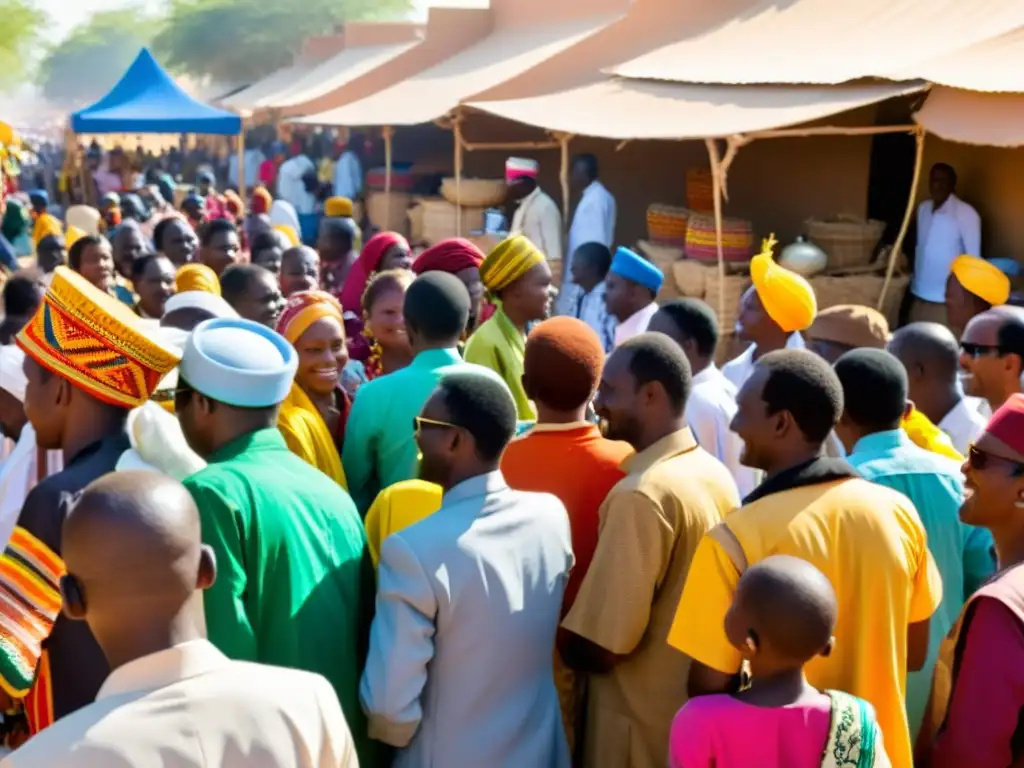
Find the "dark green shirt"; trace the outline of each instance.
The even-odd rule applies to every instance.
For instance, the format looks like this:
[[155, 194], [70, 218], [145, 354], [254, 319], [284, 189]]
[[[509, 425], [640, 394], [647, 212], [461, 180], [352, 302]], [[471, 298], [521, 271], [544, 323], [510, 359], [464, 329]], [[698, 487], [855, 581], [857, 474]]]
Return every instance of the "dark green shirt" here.
[[253, 432], [227, 445], [209, 458], [209, 466], [184, 481], [200, 510], [203, 540], [215, 550], [218, 569], [216, 582], [204, 596], [209, 639], [229, 657], [316, 672], [327, 678], [335, 688], [359, 751], [361, 764], [373, 765], [367, 754], [366, 724], [358, 698], [359, 679], [364, 663], [374, 585], [365, 532], [351, 498], [338, 484], [290, 452], [277, 428]]

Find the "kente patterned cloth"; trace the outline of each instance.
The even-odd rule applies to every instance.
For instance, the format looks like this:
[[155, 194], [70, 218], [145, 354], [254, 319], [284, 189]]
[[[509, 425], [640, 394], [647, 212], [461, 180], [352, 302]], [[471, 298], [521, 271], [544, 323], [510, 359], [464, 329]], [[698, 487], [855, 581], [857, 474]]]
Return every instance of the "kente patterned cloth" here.
[[37, 665], [42, 655], [42, 644], [49, 636], [61, 607], [59, 581], [65, 570], [62, 560], [44, 544], [21, 527], [16, 527], [0, 560], [0, 670], [0, 686], [13, 698], [22, 698], [28, 692], [36, 676]]
[[66, 379], [79, 388], [103, 402], [128, 408], [138, 407], [148, 400], [162, 378], [179, 363], [179, 355], [150, 338], [140, 326], [140, 318], [128, 307], [113, 297], [100, 291], [78, 274], [65, 267], [58, 267], [40, 306], [31, 320], [16, 337], [17, 345], [39, 365]]

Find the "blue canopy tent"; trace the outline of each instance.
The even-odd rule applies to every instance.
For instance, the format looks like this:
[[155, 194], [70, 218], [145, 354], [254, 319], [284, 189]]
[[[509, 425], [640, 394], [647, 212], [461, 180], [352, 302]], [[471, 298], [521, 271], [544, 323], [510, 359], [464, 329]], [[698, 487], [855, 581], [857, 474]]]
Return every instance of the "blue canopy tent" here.
[[192, 98], [166, 73], [147, 49], [143, 48], [117, 84], [99, 101], [72, 114], [70, 127], [76, 133], [186, 133], [228, 135], [239, 135], [242, 130], [242, 121], [239, 115], [206, 105]]

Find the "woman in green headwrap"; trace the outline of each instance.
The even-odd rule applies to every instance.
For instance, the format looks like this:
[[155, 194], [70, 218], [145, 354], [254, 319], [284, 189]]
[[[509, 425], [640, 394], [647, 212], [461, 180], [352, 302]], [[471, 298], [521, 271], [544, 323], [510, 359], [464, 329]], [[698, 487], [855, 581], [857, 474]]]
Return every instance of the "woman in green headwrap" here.
[[33, 250], [29, 232], [32, 222], [28, 210], [19, 200], [8, 197], [0, 226], [0, 232], [13, 246], [18, 257], [28, 256], [32, 254]]

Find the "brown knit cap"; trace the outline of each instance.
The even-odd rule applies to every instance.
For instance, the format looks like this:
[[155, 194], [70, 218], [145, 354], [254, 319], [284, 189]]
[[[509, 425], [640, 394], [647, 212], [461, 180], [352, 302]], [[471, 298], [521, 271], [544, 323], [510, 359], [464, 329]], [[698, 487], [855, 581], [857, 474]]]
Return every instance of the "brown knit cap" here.
[[603, 369], [604, 353], [599, 337], [586, 323], [574, 318], [559, 316], [541, 322], [530, 333], [525, 347], [524, 374], [531, 396], [549, 407], [562, 411], [574, 409], [589, 401], [597, 387]]

